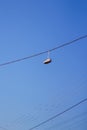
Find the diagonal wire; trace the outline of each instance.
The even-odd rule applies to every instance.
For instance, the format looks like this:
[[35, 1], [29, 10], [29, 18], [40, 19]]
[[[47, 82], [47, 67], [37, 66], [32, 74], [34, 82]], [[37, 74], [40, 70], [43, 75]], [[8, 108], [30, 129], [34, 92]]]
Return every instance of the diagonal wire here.
[[6, 62], [0, 64], [0, 67], [4, 66], [18, 62], [32, 58], [43, 54], [49, 52], [54, 51], [58, 49], [62, 48], [69, 45], [81, 40], [87, 38], [87, 35], [86, 35], [79, 37], [73, 40], [66, 43], [60, 45], [51, 49], [38, 53], [28, 56], [18, 59]]
[[70, 107], [59, 113], [55, 115], [44, 121], [34, 126], [27, 130], [32, 130], [39, 127], [43, 125], [56, 118], [57, 118], [67, 112], [78, 106], [84, 102], [86, 102], [87, 100], [87, 98], [84, 99]]

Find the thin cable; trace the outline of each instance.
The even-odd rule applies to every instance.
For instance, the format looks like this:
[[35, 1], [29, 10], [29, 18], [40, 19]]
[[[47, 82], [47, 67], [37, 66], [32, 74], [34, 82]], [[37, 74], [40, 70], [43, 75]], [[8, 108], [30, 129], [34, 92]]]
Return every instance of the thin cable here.
[[62, 48], [66, 46], [76, 42], [77, 41], [79, 41], [85, 38], [87, 38], [87, 35], [83, 35], [85, 36], [82, 36], [73, 40], [68, 42], [56, 47], [42, 52], [35, 54], [25, 57], [18, 59], [10, 61], [0, 64], [0, 68], [2, 66], [8, 65], [13, 63], [18, 62], [29, 59], [30, 58], [32, 58], [43, 54], [49, 52], [56, 50], [60, 48]]
[[59, 113], [55, 115], [44, 121], [30, 128], [29, 130], [32, 130], [39, 127], [43, 125], [56, 118], [62, 115], [67, 112], [76, 107], [84, 102], [86, 102], [87, 100], [87, 98], [84, 99], [70, 107]]

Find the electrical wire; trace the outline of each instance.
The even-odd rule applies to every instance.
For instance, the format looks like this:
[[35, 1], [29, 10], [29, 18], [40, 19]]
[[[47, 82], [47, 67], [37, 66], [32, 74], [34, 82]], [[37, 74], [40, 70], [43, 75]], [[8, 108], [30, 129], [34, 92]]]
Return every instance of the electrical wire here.
[[60, 123], [56, 122], [58, 123], [54, 122], [56, 123], [51, 126], [48, 126], [48, 130], [56, 128], [60, 129], [65, 127], [68, 128], [72, 128], [73, 126], [77, 126], [76, 125], [81, 123], [82, 122], [83, 122], [87, 120], [87, 112], [83, 112], [83, 113], [72, 116], [71, 118], [65, 119], [61, 121], [58, 122]]
[[43, 125], [56, 118], [60, 116], [69, 111], [83, 103], [87, 101], [87, 98], [84, 99], [77, 103], [68, 108], [61, 112], [55, 115], [44, 121], [34, 126], [27, 130], [32, 130], [39, 127]]
[[10, 61], [3, 63], [0, 64], [0, 67], [4, 66], [18, 62], [32, 58], [43, 54], [49, 52], [56, 50], [60, 48], [62, 48], [76, 42], [81, 40], [87, 38], [87, 35], [86, 35], [79, 37], [73, 40], [58, 46], [48, 50], [38, 53], [25, 57], [18, 59]]

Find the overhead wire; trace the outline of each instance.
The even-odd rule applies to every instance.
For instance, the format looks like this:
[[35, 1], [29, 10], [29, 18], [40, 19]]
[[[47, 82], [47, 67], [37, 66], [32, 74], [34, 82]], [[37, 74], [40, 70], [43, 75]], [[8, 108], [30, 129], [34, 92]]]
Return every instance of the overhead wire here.
[[81, 40], [87, 38], [87, 35], [85, 35], [80, 37], [79, 37], [73, 40], [66, 43], [60, 45], [51, 49], [38, 53], [28, 56], [14, 60], [6, 62], [0, 64], [0, 67], [4, 66], [18, 62], [29, 59], [35, 57], [36, 57], [45, 53], [57, 50], [58, 49], [62, 48], [69, 45]]
[[[36, 122], [38, 120], [39, 117], [39, 113], [38, 114], [39, 110], [36, 113], [33, 113], [33, 115], [32, 116], [28, 113], [23, 115], [23, 116], [21, 116], [15, 120], [13, 121], [13, 124], [11, 124], [12, 125], [14, 124], [15, 126], [20, 126], [21, 127], [21, 126], [24, 126], [26, 124], [26, 122], [31, 122], [32, 123], [32, 122]], [[71, 95], [72, 97], [76, 95], [79, 96], [77, 92], [80, 92], [80, 90], [79, 91], [76, 91], [76, 89], [74, 88], [75, 92], [73, 91], [73, 89], [71, 90], [72, 91]], [[52, 108], [52, 109], [49, 109], [48, 107], [47, 108], [44, 107], [44, 112], [47, 112], [48, 111], [48, 112], [51, 112], [52, 113], [55, 109]], [[54, 106], [54, 108], [58, 108], [57, 104], [56, 106], [52, 104]], [[35, 114], [37, 113], [37, 116], [34, 115]], [[74, 95], [72, 94], [74, 92]], [[70, 121], [70, 118], [68, 122]], [[59, 97], [61, 99], [61, 97]], [[79, 86], [81, 87], [80, 85]], [[75, 117], [76, 120], [76, 117]], [[79, 89], [79, 87], [78, 88]], [[40, 106], [39, 106], [40, 107]], [[48, 109], [48, 110], [47, 109]], [[56, 109], [57, 110], [57, 109]], [[47, 111], [46, 110], [47, 110]], [[86, 115], [86, 114], [85, 115]], [[66, 124], [67, 124], [67, 123]]]
[[87, 121], [86, 117], [87, 119], [87, 112], [85, 112], [81, 113], [79, 115], [79, 113], [75, 115], [74, 115], [67, 119], [61, 120], [58, 122], [58, 121], [53, 124], [53, 125], [46, 127], [49, 129], [47, 130], [56, 128], [60, 129], [61, 127], [64, 128], [64, 127], [71, 128], [75, 125], [77, 125], [79, 123], [80, 125], [80, 123], [85, 121], [86, 119]]
[[46, 120], [41, 122], [38, 124], [34, 126], [27, 130], [32, 130], [41, 126], [49, 122], [50, 121], [51, 121], [56, 118], [57, 118], [62, 115], [71, 110], [83, 103], [87, 101], [87, 98], [84, 99], [73, 105], [61, 112], [51, 117]]

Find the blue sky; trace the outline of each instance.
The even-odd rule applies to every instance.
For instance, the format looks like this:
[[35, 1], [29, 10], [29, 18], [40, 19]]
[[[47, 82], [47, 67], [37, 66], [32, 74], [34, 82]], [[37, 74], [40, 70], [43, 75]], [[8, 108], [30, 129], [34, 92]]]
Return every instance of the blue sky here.
[[[87, 97], [87, 39], [82, 39], [84, 40], [79, 41], [74, 44], [60, 49], [50, 53], [50, 57], [52, 58], [52, 63], [48, 65], [44, 65], [43, 60], [47, 58], [47, 54], [42, 55], [31, 59], [16, 63], [6, 66], [0, 67], [0, 125], [0, 129], [15, 130], [27, 130], [33, 126], [64, 110], [69, 107], [83, 99]], [[64, 1], [58, 0], [4, 0], [0, 2], [0, 63], [2, 63], [19, 58], [24, 57], [53, 48], [61, 44], [72, 40], [83, 35], [87, 34], [87, 0], [62, 0]], [[41, 130], [75, 130], [83, 130], [87, 128], [87, 103], [85, 102], [76, 108], [72, 110], [50, 122], [36, 129]]]

